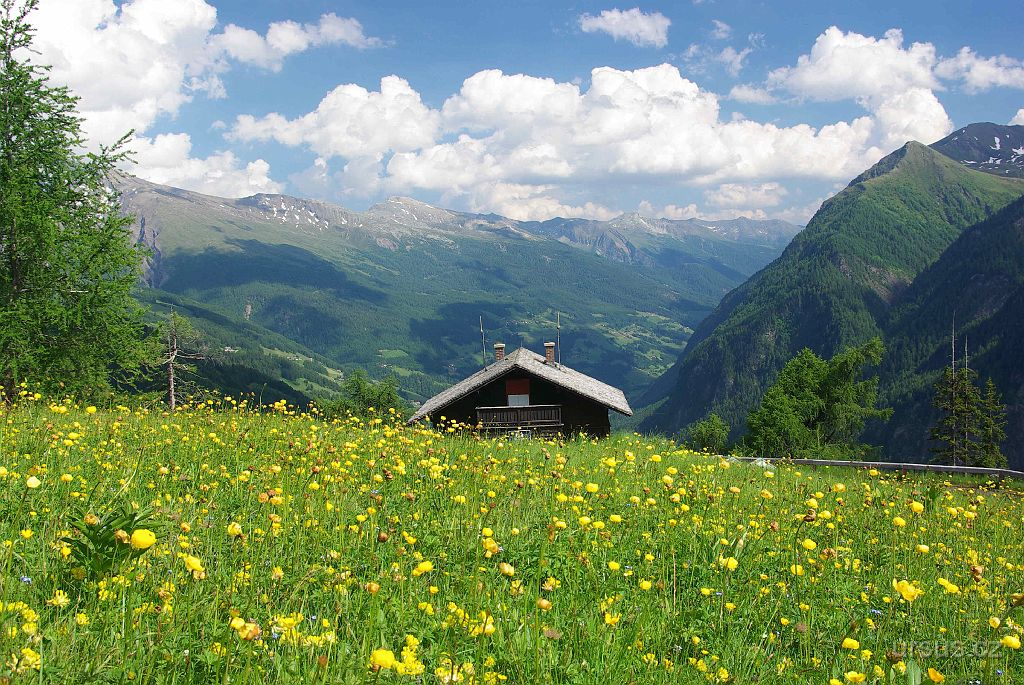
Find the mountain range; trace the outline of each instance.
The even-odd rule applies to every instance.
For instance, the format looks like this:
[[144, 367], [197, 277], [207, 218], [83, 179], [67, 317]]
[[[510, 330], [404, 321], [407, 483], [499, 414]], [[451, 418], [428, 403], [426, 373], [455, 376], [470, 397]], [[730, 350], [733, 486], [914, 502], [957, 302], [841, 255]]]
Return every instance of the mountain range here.
[[421, 401], [481, 366], [493, 342], [534, 347], [556, 336], [556, 320], [561, 322], [562, 361], [636, 395], [671, 366], [693, 329], [724, 295], [777, 256], [800, 227], [777, 220], [675, 221], [626, 215], [604, 222], [576, 219], [524, 222], [497, 216], [455, 212], [397, 196], [360, 212], [323, 202], [267, 193], [236, 200], [213, 197], [126, 177], [120, 181], [124, 211], [136, 217], [135, 238], [148, 252], [140, 298], [154, 306], [154, 317], [173, 306], [186, 312], [231, 362], [260, 367], [268, 377], [281, 372], [298, 399], [331, 393], [343, 371], [361, 366], [376, 376], [396, 374], [409, 398]]
[[1024, 258], [1021, 247], [1023, 179], [1018, 179], [1022, 128], [979, 124], [966, 127], [929, 147], [912, 141], [879, 162], [826, 202], [778, 259], [726, 296], [712, 314], [701, 322], [675, 366], [651, 386], [639, 404], [650, 407], [642, 429], [672, 433], [715, 410], [733, 426], [733, 438], [743, 434], [745, 417], [786, 362], [804, 347], [825, 356], [880, 335], [890, 349], [880, 371], [882, 401], [895, 409], [893, 420], [868, 430], [887, 458], [902, 461], [927, 457], [932, 385], [948, 359], [953, 320], [967, 340], [969, 357], [982, 379], [992, 376], [1010, 406], [1010, 437], [1005, 446], [1013, 464], [1024, 466], [1024, 391], [1019, 352], [1024, 306]]

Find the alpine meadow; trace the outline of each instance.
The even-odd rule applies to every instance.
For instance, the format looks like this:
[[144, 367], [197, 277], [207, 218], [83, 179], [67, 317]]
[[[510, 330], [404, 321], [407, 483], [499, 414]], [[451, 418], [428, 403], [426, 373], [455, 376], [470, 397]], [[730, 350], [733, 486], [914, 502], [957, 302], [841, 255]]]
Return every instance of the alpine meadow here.
[[583, 3], [275, 3], [264, 0], [0, 0], [0, 684], [396, 684], [1011, 685], [1024, 682], [1024, 124], [1020, 8], [999, 2], [965, 12], [949, 3], [664, 3], [633, 8]]

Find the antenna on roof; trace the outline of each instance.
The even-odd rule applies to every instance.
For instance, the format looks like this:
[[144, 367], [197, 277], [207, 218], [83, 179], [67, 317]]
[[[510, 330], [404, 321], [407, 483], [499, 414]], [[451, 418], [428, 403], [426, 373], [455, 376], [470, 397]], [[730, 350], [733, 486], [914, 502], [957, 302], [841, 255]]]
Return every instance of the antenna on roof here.
[[556, 313], [556, 345], [557, 363], [560, 367], [560, 311]]
[[482, 366], [484, 369], [487, 365], [486, 360], [486, 347], [484, 330], [482, 318], [482, 314], [479, 319], [480, 332], [481, 336], [481, 352]]

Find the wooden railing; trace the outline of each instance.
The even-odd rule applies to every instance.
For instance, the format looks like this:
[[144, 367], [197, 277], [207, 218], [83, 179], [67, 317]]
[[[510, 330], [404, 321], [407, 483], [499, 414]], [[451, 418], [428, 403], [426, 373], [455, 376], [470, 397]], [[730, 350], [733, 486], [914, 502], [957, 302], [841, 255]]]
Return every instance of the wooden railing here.
[[541, 432], [556, 432], [562, 429], [561, 405], [529, 405], [523, 406], [477, 407], [477, 421], [483, 430], [496, 431], [527, 430]]

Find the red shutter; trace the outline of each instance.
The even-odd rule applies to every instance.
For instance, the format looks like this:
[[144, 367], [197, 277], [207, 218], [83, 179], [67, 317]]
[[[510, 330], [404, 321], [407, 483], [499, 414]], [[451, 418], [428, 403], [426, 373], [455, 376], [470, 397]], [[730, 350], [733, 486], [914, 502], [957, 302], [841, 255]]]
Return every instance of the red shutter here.
[[506, 389], [505, 395], [528, 395], [530, 392], [530, 380], [528, 379], [511, 379], [507, 380], [505, 385]]

